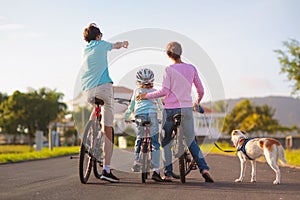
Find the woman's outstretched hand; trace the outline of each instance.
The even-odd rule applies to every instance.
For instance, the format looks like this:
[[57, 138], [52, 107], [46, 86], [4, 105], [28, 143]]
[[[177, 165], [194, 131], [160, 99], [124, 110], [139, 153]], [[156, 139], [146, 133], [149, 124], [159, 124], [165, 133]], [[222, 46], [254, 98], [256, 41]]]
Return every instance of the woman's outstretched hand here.
[[140, 94], [136, 97], [137, 101], [140, 101], [148, 98], [146, 98], [147, 93], [145, 92], [143, 93], [138, 93]]

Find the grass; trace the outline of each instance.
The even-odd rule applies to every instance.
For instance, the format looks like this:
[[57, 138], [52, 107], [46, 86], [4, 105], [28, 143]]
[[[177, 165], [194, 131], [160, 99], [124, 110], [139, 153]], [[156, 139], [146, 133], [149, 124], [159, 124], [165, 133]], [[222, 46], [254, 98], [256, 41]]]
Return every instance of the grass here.
[[[224, 152], [219, 149], [213, 144], [202, 144], [204, 145], [200, 145], [201, 149], [204, 153], [216, 153], [228, 155], [234, 155], [237, 153], [233, 152]], [[217, 145], [224, 150], [231, 150], [235, 151], [236, 149], [233, 147], [228, 144], [230, 143], [225, 142], [219, 143], [221, 142], [217, 142]]]
[[50, 148], [43, 148], [42, 151], [35, 151], [35, 149], [29, 146], [19, 145], [6, 145], [4, 146], [0, 146], [0, 163], [19, 162], [17, 161], [31, 160], [42, 159], [61, 156], [66, 155], [74, 154], [79, 152], [79, 146], [69, 147], [54, 147], [52, 152], [48, 149]]
[[296, 149], [298, 150], [285, 150], [285, 154], [288, 164], [300, 166], [300, 149]]
[[35, 150], [33, 147], [24, 145], [2, 145], [4, 146], [0, 146], [0, 155], [3, 154], [18, 154], [23, 153], [36, 151]]

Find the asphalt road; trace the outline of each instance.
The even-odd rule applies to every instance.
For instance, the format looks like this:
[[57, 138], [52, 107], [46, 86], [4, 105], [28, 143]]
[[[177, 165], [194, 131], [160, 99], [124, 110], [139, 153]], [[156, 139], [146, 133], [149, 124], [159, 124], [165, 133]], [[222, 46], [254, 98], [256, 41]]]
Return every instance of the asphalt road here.
[[88, 184], [81, 184], [78, 175], [78, 160], [67, 157], [63, 157], [43, 160], [0, 165], [0, 200], [9, 199], [57, 199], [61, 200], [68, 199], [102, 199], [106, 200], [115, 199], [130, 200], [139, 199], [167, 199], [171, 200], [192, 199], [220, 199], [224, 200], [229, 199], [265, 199], [300, 200], [300, 169], [285, 167], [281, 167], [282, 177], [282, 185], [273, 185], [274, 173], [266, 163], [257, 163], [257, 183], [250, 183], [250, 162], [247, 167], [246, 180], [242, 183], [233, 183], [239, 174], [239, 160], [235, 157], [210, 154], [205, 158], [211, 168], [211, 173], [215, 180], [215, 183], [205, 183], [198, 171], [193, 171], [188, 175], [186, 184], [182, 184], [177, 180], [171, 183], [157, 183], [149, 179], [145, 185], [141, 183], [140, 174], [136, 173], [123, 172], [118, 170], [114, 170], [114, 174], [121, 179], [120, 183], [109, 183], [95, 178], [92, 174]]

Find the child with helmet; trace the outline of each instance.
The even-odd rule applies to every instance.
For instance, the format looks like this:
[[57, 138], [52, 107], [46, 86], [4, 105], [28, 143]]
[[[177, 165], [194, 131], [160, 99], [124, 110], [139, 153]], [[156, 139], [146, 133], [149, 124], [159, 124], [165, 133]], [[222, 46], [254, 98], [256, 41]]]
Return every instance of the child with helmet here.
[[[125, 113], [125, 121], [129, 120], [132, 113], [134, 113], [135, 119], [136, 122], [141, 121], [151, 121], [150, 131], [152, 146], [156, 149], [152, 153], [152, 161], [154, 170], [153, 172], [152, 179], [158, 182], [162, 182], [163, 180], [160, 175], [159, 167], [160, 157], [160, 143], [158, 142], [159, 134], [159, 129], [157, 111], [159, 107], [160, 110], [164, 109], [160, 99], [149, 99], [140, 101], [136, 101], [136, 97], [141, 93], [148, 92], [146, 93], [152, 92], [157, 90], [153, 88], [154, 76], [153, 71], [147, 68], [143, 68], [138, 71], [136, 75], [136, 80], [138, 87], [134, 91], [131, 99], [131, 103]], [[141, 137], [144, 135], [144, 128], [137, 123], [138, 132], [137, 133], [134, 150], [134, 161], [133, 166], [131, 170], [134, 172], [140, 172], [141, 163], [138, 161], [140, 150]]]

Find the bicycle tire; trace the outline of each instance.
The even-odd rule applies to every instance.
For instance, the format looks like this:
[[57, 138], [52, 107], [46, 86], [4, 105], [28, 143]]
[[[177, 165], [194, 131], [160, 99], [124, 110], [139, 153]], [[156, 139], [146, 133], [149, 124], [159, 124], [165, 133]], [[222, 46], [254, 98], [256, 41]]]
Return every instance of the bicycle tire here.
[[93, 168], [94, 176], [99, 179], [101, 178], [103, 167], [103, 151], [103, 134], [101, 134], [97, 139], [96, 145], [97, 151], [95, 153], [95, 158], [96, 158], [93, 164]]
[[185, 171], [185, 176], [187, 176], [194, 168], [196, 164], [194, 160], [188, 157], [188, 153], [186, 151], [184, 154]]
[[98, 179], [100, 179], [102, 175], [103, 166], [102, 163], [98, 162], [100, 161], [95, 160], [93, 163], [93, 168], [94, 176]]
[[114, 128], [112, 128], [112, 152], [113, 154], [114, 146], [115, 142], [114, 141], [115, 137]]
[[142, 183], [145, 183], [147, 178], [148, 169], [147, 168], [147, 162], [148, 164], [147, 157], [147, 153], [142, 153], [142, 175], [141, 173], [142, 179]]
[[185, 153], [184, 149], [183, 136], [180, 132], [179, 130], [177, 134], [178, 138], [177, 136], [178, 142], [178, 151], [179, 159], [178, 157], [179, 161], [179, 171], [180, 179], [181, 183], [185, 183], [186, 182], [185, 175], [186, 177], [185, 164]]
[[[103, 135], [102, 135], [100, 140], [101, 141], [97, 143], [97, 147], [100, 146], [99, 151], [95, 154], [97, 154], [97, 158], [93, 164], [93, 168], [94, 176], [98, 179], [100, 179], [102, 174], [103, 166], [104, 153], [103, 146], [104, 141], [103, 140]], [[112, 129], [112, 152], [114, 148], [114, 129]], [[100, 127], [99, 131], [101, 129]]]
[[92, 141], [93, 141], [91, 137], [93, 137], [90, 131], [94, 121], [90, 120], [87, 124], [85, 128], [84, 134], [82, 140], [80, 151], [79, 166], [79, 175], [81, 183], [86, 184], [90, 176], [93, 161], [92, 157], [89, 152], [91, 151], [88, 149], [92, 147]]
[[186, 175], [185, 166], [184, 155], [181, 155], [179, 158], [179, 165], [180, 179], [181, 183], [185, 183], [186, 181], [185, 177]]

